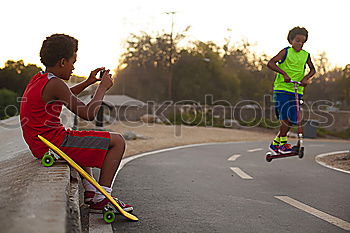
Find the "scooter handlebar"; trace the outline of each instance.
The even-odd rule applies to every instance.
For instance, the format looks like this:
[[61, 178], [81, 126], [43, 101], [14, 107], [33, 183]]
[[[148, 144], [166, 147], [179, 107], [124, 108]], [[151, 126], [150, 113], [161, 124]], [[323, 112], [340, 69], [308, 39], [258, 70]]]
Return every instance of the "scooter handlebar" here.
[[301, 83], [302, 82], [296, 81], [291, 80], [290, 83], [301, 85]]

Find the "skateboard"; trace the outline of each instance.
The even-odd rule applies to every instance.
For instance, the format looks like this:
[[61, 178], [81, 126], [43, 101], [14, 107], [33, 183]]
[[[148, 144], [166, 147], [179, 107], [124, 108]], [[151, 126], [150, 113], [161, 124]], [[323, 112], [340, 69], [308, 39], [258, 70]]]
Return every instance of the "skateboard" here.
[[293, 146], [292, 151], [292, 152], [284, 154], [280, 153], [273, 154], [272, 152], [267, 152], [266, 155], [266, 160], [267, 162], [271, 162], [273, 159], [280, 158], [290, 157], [294, 156], [298, 156], [300, 159], [303, 158], [304, 154], [304, 147]]
[[123, 210], [119, 205], [100, 185], [84, 170], [76, 163], [66, 154], [42, 136], [38, 135], [41, 141], [42, 141], [52, 150], [45, 154], [42, 160], [42, 164], [47, 167], [52, 166], [57, 159], [62, 158], [71, 166], [76, 170], [86, 179], [99, 191], [110, 201], [103, 209], [103, 218], [106, 223], [112, 223], [116, 220], [116, 215], [118, 212], [130, 220], [134, 221], [138, 221], [137, 217]]

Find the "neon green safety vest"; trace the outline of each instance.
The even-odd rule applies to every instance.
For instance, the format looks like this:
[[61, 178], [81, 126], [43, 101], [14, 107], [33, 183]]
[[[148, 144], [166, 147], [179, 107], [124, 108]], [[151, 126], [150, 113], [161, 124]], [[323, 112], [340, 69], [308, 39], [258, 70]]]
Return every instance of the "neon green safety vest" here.
[[[300, 52], [295, 51], [292, 47], [285, 48], [286, 52], [285, 59], [278, 63], [278, 67], [287, 73], [291, 80], [296, 81], [300, 81], [304, 78], [306, 63], [309, 56], [309, 53], [304, 50], [298, 51]], [[293, 83], [288, 83], [284, 82], [284, 78], [282, 74], [277, 73], [276, 78], [274, 84], [274, 92], [283, 92], [281, 93], [289, 92], [294, 93], [294, 87]], [[304, 87], [298, 86], [298, 94], [303, 94]]]

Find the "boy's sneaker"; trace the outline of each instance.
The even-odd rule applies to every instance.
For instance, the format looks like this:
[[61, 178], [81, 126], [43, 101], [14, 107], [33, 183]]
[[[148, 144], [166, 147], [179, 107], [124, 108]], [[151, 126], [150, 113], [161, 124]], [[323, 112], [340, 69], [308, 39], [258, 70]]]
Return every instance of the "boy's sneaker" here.
[[95, 195], [95, 192], [93, 191], [85, 191], [84, 194], [84, 203], [89, 205], [93, 204], [93, 201], [92, 201]]
[[274, 145], [271, 143], [269, 147], [269, 149], [272, 153], [277, 154], [278, 154], [280, 146], [279, 148], [279, 145]]
[[292, 148], [291, 144], [286, 144], [288, 143], [284, 144], [281, 146], [280, 147], [279, 151], [281, 154], [285, 154], [290, 153], [292, 152]]
[[[102, 213], [103, 208], [109, 203], [109, 200], [106, 198], [105, 198], [101, 201], [96, 203], [92, 203], [90, 206], [90, 212], [95, 213]], [[133, 207], [130, 205], [126, 204], [117, 198], [115, 197], [113, 197], [123, 210], [130, 213], [133, 211]]]

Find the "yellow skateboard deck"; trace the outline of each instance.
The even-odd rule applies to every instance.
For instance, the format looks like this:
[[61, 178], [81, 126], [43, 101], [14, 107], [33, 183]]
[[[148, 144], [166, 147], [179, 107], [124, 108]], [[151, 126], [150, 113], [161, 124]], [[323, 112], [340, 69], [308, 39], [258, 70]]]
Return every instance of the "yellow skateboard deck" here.
[[42, 141], [50, 148], [65, 160], [75, 169], [86, 179], [99, 191], [116, 207], [119, 213], [120, 213], [127, 218], [133, 221], [138, 221], [137, 217], [123, 210], [119, 205], [102, 187], [84, 170], [76, 163], [66, 154], [42, 136], [38, 135], [41, 141]]

